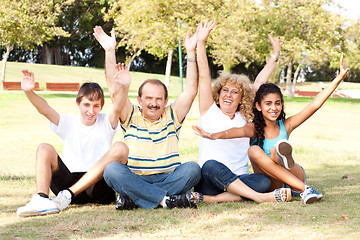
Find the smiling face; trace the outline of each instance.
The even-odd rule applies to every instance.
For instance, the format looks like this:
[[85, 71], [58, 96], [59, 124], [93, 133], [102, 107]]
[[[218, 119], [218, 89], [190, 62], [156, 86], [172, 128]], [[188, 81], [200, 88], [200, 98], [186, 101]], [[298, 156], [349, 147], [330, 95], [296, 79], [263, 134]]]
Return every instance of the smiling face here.
[[260, 104], [257, 102], [255, 103], [256, 105], [257, 110], [261, 112], [265, 121], [277, 121], [277, 120], [280, 115], [282, 111], [283, 107], [281, 96], [277, 93], [269, 93], [264, 96]]
[[102, 109], [102, 101], [101, 99], [90, 101], [87, 97], [83, 96], [80, 102], [77, 102], [80, 112], [80, 119], [83, 124], [87, 126], [90, 126], [94, 124], [99, 114]]
[[137, 98], [139, 104], [142, 108], [142, 112], [144, 117], [148, 120], [152, 122], [159, 120], [167, 104], [168, 99], [166, 98], [165, 100], [165, 92], [163, 86], [156, 84], [150, 83], [146, 83], [143, 87], [141, 93], [141, 98], [139, 95]]
[[220, 91], [219, 96], [219, 102], [220, 108], [224, 114], [228, 115], [232, 118], [237, 110], [242, 98], [242, 96], [239, 89], [233, 85], [231, 84], [225, 84]]

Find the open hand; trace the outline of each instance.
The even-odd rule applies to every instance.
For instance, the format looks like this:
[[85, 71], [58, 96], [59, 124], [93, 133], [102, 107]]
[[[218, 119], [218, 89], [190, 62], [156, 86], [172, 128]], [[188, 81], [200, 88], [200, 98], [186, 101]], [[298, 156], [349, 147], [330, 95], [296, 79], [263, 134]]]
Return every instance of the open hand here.
[[110, 51], [115, 49], [116, 45], [115, 31], [114, 28], [111, 32], [111, 36], [107, 35], [100, 26], [95, 26], [93, 30], [94, 30], [94, 32], [93, 34], [96, 39], [103, 48], [106, 51]]
[[128, 66], [123, 63], [119, 63], [115, 66], [116, 70], [115, 75], [114, 82], [123, 86], [129, 87], [131, 82], [131, 79], [129, 70]]
[[344, 63], [343, 53], [341, 53], [340, 62], [340, 71], [339, 76], [342, 81], [345, 78], [347, 74], [350, 69], [346, 67], [345, 61]]
[[279, 59], [280, 54], [281, 46], [283, 43], [282, 41], [281, 43], [280, 37], [276, 38], [276, 41], [269, 33], [268, 35], [269, 39], [271, 44], [272, 44], [273, 49], [273, 53], [277, 59], [278, 57]]
[[208, 18], [203, 25], [203, 23], [202, 20], [199, 24], [198, 29], [198, 41], [206, 41], [211, 31], [215, 25], [216, 22], [213, 20], [212, 19], [209, 23]]
[[31, 91], [35, 89], [35, 84], [34, 73], [26, 69], [23, 69], [22, 72], [23, 74], [21, 82], [21, 87], [23, 91]]
[[195, 51], [197, 44], [197, 40], [198, 28], [192, 37], [189, 30], [188, 32], [187, 32], [184, 43], [185, 45], [185, 47], [188, 53], [190, 51]]
[[204, 138], [214, 140], [213, 136], [212, 135], [214, 134], [206, 132], [199, 126], [195, 125], [193, 125], [192, 128], [194, 130], [194, 134]]

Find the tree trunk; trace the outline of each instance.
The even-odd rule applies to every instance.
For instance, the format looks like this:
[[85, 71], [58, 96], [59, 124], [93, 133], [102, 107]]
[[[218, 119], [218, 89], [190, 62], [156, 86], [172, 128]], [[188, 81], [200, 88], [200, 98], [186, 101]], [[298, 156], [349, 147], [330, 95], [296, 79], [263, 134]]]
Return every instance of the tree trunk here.
[[53, 57], [53, 52], [49, 45], [46, 43], [45, 42], [42, 48], [42, 63], [45, 64], [51, 64], [55, 63], [53, 61], [54, 58]]
[[1, 77], [1, 83], [5, 81], [6, 65], [9, 55], [13, 48], [13, 45], [11, 44], [7, 44], [6, 47], [6, 51], [3, 56], [2, 70]]
[[128, 66], [129, 70], [130, 70], [132, 62], [134, 61], [135, 57], [139, 55], [141, 53], [142, 49], [138, 49], [138, 51], [134, 54], [132, 56], [129, 61]]
[[288, 64], [287, 74], [286, 78], [286, 82], [287, 96], [288, 98], [292, 98], [294, 95], [294, 91], [293, 91], [291, 82], [292, 78], [292, 69], [293, 65], [292, 60], [290, 57]]
[[223, 64], [223, 72], [230, 72], [231, 71], [231, 67], [233, 66], [227, 64]]
[[297, 67], [295, 72], [294, 75], [292, 87], [292, 92], [295, 93], [296, 83], [301, 69], [301, 65], [300, 63]]
[[60, 46], [55, 46], [57, 47], [52, 48], [54, 56], [54, 64], [58, 65], [62, 65], [64, 64], [63, 61], [62, 57], [61, 50]]
[[169, 87], [170, 76], [171, 72], [172, 58], [173, 53], [174, 51], [173, 49], [169, 49], [168, 51], [168, 55], [166, 67], [165, 77], [165, 81], [164, 81], [167, 88]]

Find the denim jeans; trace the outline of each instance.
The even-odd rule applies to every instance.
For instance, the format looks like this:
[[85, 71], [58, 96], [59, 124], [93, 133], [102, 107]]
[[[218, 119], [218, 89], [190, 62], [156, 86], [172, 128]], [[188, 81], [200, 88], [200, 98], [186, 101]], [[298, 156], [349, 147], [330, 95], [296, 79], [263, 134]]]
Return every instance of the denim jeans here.
[[262, 174], [257, 173], [240, 175], [240, 176], [235, 175], [230, 169], [223, 164], [215, 160], [207, 160], [204, 164], [201, 170], [202, 178], [199, 184], [195, 186], [195, 190], [202, 193], [206, 195], [217, 195], [221, 193], [226, 192], [228, 185], [235, 181], [237, 179], [239, 179], [249, 187], [255, 191], [262, 193], [270, 191], [271, 184], [271, 180], [266, 176]]
[[149, 209], [157, 207], [164, 197], [176, 194], [180, 194], [189, 190], [199, 182], [201, 177], [201, 170], [197, 163], [191, 162], [184, 163], [175, 168], [175, 170], [171, 173], [165, 173], [149, 175], [138, 175], [134, 173], [124, 164], [117, 162], [112, 162], [106, 166], [104, 173], [104, 178], [107, 184], [115, 191], [121, 194], [126, 195], [131, 198], [136, 205], [145, 209]]

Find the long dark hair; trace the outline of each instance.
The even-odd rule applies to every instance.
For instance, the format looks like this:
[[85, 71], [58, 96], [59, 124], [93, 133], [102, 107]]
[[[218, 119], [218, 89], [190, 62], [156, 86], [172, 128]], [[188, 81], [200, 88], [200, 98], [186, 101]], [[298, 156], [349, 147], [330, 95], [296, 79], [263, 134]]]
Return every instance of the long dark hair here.
[[283, 95], [281, 92], [280, 88], [275, 84], [271, 83], [266, 83], [261, 85], [256, 93], [253, 106], [254, 120], [255, 127], [256, 133], [256, 142], [253, 144], [259, 145], [262, 149], [263, 147], [263, 143], [265, 138], [264, 133], [265, 121], [263, 117], [262, 112], [257, 110], [256, 105], [256, 103], [261, 104], [261, 102], [265, 96], [271, 93], [275, 93], [279, 95], [281, 99], [282, 107], [281, 113], [277, 119], [278, 120], [285, 120], [284, 104]]

